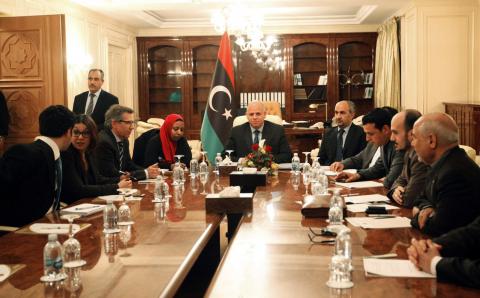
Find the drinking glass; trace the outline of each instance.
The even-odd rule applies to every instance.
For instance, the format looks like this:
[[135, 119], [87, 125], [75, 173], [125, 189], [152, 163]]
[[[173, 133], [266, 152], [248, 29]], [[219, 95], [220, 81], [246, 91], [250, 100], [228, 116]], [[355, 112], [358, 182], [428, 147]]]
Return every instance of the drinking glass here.
[[81, 246], [78, 240], [74, 238], [73, 227], [73, 221], [81, 216], [74, 214], [67, 214], [60, 217], [69, 221], [69, 237], [63, 244], [63, 258], [64, 266], [66, 277], [65, 285], [68, 291], [73, 292], [77, 291], [82, 285], [80, 274], [80, 268], [87, 263], [81, 259]]
[[206, 188], [205, 186], [208, 180], [208, 172], [200, 172], [199, 177], [200, 177], [200, 181], [202, 184], [202, 189], [203, 189], [201, 193], [203, 195], [207, 195]]
[[119, 256], [124, 257], [130, 256], [130, 255], [127, 250], [128, 244], [131, 238], [131, 234], [132, 224], [123, 224], [125, 225], [120, 225], [120, 230], [119, 237], [125, 249], [123, 254]]
[[192, 177], [190, 181], [190, 185], [191, 189], [193, 195], [196, 195], [198, 191], [199, 187], [199, 183], [197, 178], [196, 177], [194, 178]]
[[123, 195], [123, 200], [122, 204], [118, 209], [118, 225], [121, 225], [125, 223], [130, 223], [131, 221], [131, 210], [127, 203], [126, 202], [125, 195]]
[[294, 190], [298, 190], [301, 180], [301, 173], [299, 172], [292, 172], [291, 177], [291, 182], [294, 189]]
[[311, 181], [311, 171], [307, 170], [308, 171], [304, 171], [303, 176], [303, 183], [305, 187], [305, 195], [308, 195], [308, 188]]

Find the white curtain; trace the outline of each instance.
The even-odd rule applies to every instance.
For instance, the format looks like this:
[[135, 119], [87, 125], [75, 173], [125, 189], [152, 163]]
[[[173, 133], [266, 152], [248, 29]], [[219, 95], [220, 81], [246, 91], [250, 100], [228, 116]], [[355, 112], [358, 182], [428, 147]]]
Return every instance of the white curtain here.
[[374, 98], [376, 107], [389, 106], [400, 110], [401, 106], [401, 101], [400, 96], [401, 92], [400, 87], [400, 58], [397, 28], [397, 23], [394, 18], [381, 25], [378, 31], [378, 35], [376, 47], [375, 74], [375, 93]]

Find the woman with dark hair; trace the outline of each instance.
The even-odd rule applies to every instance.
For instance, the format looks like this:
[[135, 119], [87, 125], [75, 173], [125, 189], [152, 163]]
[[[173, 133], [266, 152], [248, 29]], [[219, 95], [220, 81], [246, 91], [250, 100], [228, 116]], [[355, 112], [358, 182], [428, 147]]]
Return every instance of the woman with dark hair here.
[[151, 165], [157, 162], [160, 168], [170, 169], [175, 162], [175, 155], [183, 155], [181, 160], [183, 164], [189, 165], [192, 155], [191, 150], [185, 137], [184, 136], [184, 121], [181, 115], [175, 114], [169, 114], [165, 119], [164, 124], [161, 126], [159, 136], [157, 135], [153, 137], [148, 141], [145, 154], [145, 165]]
[[69, 204], [81, 198], [94, 197], [101, 195], [106, 195], [117, 194], [117, 188], [131, 187], [132, 182], [124, 177], [120, 182], [118, 178], [109, 179], [99, 175], [93, 155], [94, 149], [97, 142], [97, 130], [96, 125], [90, 116], [84, 115], [76, 115], [74, 125], [72, 132], [71, 145], [67, 150], [61, 153], [62, 162], [63, 178], [61, 193], [61, 201]]

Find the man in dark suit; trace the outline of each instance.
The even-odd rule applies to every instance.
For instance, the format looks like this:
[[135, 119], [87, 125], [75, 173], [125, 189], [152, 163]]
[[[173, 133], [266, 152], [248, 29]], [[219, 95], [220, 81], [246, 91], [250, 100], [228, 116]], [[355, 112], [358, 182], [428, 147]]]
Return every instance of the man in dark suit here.
[[286, 163], [291, 162], [292, 154], [282, 126], [270, 122], [265, 120], [266, 112], [264, 105], [260, 102], [254, 101], [248, 104], [246, 115], [249, 122], [232, 128], [231, 134], [225, 149], [235, 151], [231, 154], [232, 160], [237, 160], [238, 158], [245, 157], [248, 153], [252, 152], [252, 144], [258, 143], [260, 140], [265, 139], [265, 145], [268, 145], [272, 147], [272, 155], [273, 153], [275, 163]]
[[105, 114], [109, 107], [120, 102], [117, 97], [101, 89], [104, 81], [104, 72], [100, 69], [91, 69], [88, 74], [88, 86], [89, 90], [78, 95], [74, 99], [73, 112], [77, 114], [86, 114], [92, 117], [96, 124], [99, 131], [103, 129], [105, 118]]
[[0, 209], [0, 225], [6, 225], [19, 227], [38, 219], [45, 215], [50, 210], [58, 210], [62, 180], [60, 151], [66, 150], [70, 144], [71, 132], [74, 122], [74, 114], [64, 106], [57, 105], [48, 107], [40, 113], [39, 120], [40, 136], [32, 143], [15, 145], [6, 151], [0, 162], [0, 183], [2, 207]]
[[130, 108], [119, 105], [113, 105], [107, 111], [105, 115], [105, 129], [100, 132], [98, 136], [98, 141], [96, 149], [96, 158], [99, 171], [101, 175], [110, 178], [124, 178], [123, 174], [137, 180], [142, 180], [148, 178], [155, 178], [158, 174], [158, 165], [154, 164], [145, 169], [132, 161], [130, 155], [128, 139], [135, 126], [134, 115], [134, 111]]
[[418, 240], [412, 239], [412, 244], [407, 250], [409, 258], [414, 265], [421, 270], [436, 275], [438, 280], [458, 284], [463, 286], [480, 288], [480, 216], [477, 219], [467, 226], [453, 230], [433, 240]]
[[9, 122], [9, 114], [7, 105], [6, 100], [4, 95], [0, 90], [0, 156], [1, 156], [4, 150], [5, 143], [5, 139], [8, 134]]
[[408, 109], [397, 114], [392, 118], [391, 127], [391, 139], [394, 143], [397, 150], [406, 150], [404, 158], [404, 165], [401, 174], [395, 181], [387, 194], [389, 198], [394, 200], [398, 204], [408, 208], [412, 208], [416, 199], [419, 198], [425, 187], [426, 178], [429, 167], [418, 159], [418, 157], [415, 151], [411, 145], [413, 124], [421, 117], [421, 113], [418, 110]]
[[370, 180], [384, 178], [383, 183], [386, 188], [390, 188], [393, 183], [401, 173], [403, 166], [403, 161], [405, 150], [396, 150], [394, 142], [390, 141], [391, 133], [390, 125], [393, 114], [385, 108], [376, 108], [363, 117], [362, 122], [367, 141], [376, 144], [380, 149], [380, 156], [377, 160], [374, 165], [366, 169], [361, 169], [354, 173], [343, 172], [337, 175], [336, 179], [344, 179], [348, 182], [351, 182], [359, 180]]
[[421, 197], [415, 202], [412, 214], [412, 226], [419, 229], [424, 233], [433, 236], [438, 236], [451, 230], [469, 224], [480, 214], [480, 169], [458, 145], [459, 134], [457, 125], [451, 117], [443, 113], [433, 113], [421, 117], [414, 125], [412, 145], [417, 153], [419, 160], [431, 166], [431, 170], [428, 174], [424, 191]]
[[322, 141], [319, 154], [319, 160], [322, 165], [329, 165], [355, 155], [362, 151], [366, 145], [365, 135], [362, 128], [352, 123], [352, 121], [355, 116], [355, 107], [353, 102], [349, 101], [339, 101], [335, 107], [335, 120], [338, 126], [329, 129], [325, 132]]

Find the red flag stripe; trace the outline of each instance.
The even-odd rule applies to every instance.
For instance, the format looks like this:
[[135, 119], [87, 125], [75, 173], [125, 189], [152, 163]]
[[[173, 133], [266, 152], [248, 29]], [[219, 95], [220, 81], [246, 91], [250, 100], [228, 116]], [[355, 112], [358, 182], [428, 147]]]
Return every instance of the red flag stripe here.
[[235, 90], [235, 86], [233, 70], [233, 65], [231, 55], [230, 42], [229, 37], [227, 32], [225, 32], [222, 37], [218, 54], [218, 58], [219, 60], [222, 64], [226, 72], [229, 77], [232, 84], [232, 86]]

